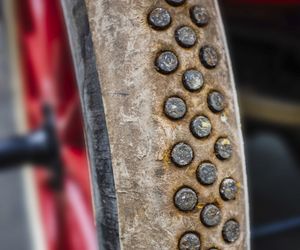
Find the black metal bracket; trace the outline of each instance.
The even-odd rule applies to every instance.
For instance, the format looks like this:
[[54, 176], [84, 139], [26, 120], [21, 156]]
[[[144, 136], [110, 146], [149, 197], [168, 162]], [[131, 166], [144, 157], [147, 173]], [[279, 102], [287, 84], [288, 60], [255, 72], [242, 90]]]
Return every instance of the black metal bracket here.
[[53, 116], [51, 110], [48, 106], [45, 106], [43, 110], [45, 118], [43, 125], [38, 129], [26, 135], [13, 136], [6, 139], [0, 139], [0, 169], [6, 169], [24, 165], [25, 163], [35, 166], [42, 166], [52, 171], [53, 177], [50, 184], [56, 189], [62, 188], [62, 183], [63, 169], [60, 154], [58, 140], [55, 129]]

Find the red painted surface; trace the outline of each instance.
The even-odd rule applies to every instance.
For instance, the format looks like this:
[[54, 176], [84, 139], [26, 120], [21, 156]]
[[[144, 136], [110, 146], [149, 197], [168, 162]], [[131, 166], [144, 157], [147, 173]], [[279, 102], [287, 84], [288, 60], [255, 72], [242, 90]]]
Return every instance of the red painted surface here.
[[35, 170], [35, 175], [38, 193], [39, 204], [42, 217], [42, 223], [46, 240], [47, 249], [52, 250], [62, 249], [67, 250], [92, 250], [97, 249], [96, 232], [94, 224], [88, 164], [82, 127], [79, 98], [75, 80], [69, 46], [59, 0], [24, 0], [16, 1], [18, 24], [18, 40], [20, 48], [20, 54], [25, 100], [25, 110], [30, 128], [39, 127], [43, 121], [42, 108], [44, 103], [50, 104], [54, 112], [56, 120], [56, 125], [61, 147], [61, 153], [65, 169], [64, 186], [64, 191], [60, 193], [55, 192], [49, 187], [48, 182], [50, 173], [42, 169]]

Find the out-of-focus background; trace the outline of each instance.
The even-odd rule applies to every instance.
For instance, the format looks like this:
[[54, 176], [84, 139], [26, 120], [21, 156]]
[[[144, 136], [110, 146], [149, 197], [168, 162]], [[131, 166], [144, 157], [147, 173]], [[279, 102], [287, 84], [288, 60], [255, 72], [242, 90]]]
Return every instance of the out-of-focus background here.
[[252, 248], [257, 250], [268, 249], [298, 249], [300, 242], [300, 142], [300, 1], [284, 0], [247, 0], [227, 1], [220, 1], [229, 45], [239, 99], [245, 144], [250, 198], [251, 226], [252, 234]]
[[[271, 249], [280, 250], [299, 249], [300, 241], [300, 77], [300, 0], [221, 0], [220, 3], [230, 51], [239, 99], [245, 144], [250, 198], [252, 249], [259, 250]], [[38, 50], [51, 52], [45, 54], [45, 59], [53, 63], [53, 69], [60, 73], [60, 79], [52, 79], [53, 82], [74, 82], [71, 70], [62, 73], [55, 68], [56, 62], [61, 62], [60, 66], [70, 64], [67, 44], [58, 0], [25, 0], [21, 1], [1, 1], [0, 8], [0, 136], [4, 137], [24, 131], [24, 115], [20, 110], [19, 98], [23, 95], [15, 83], [22, 81], [22, 66], [16, 51], [22, 47], [23, 56], [30, 52], [25, 49], [35, 49], [31, 41], [48, 41], [48, 47]], [[28, 211], [28, 196], [23, 186], [29, 183], [24, 180], [24, 170], [19, 168], [0, 172], [0, 249], [7, 250], [32, 249], [32, 229], [28, 220], [33, 219], [27, 215], [35, 212]], [[67, 140], [66, 158], [80, 154], [84, 155], [80, 143]], [[55, 20], [55, 22], [46, 22], [39, 27], [33, 26], [39, 22], [30, 19], [31, 10], [43, 15], [50, 15], [47, 20]], [[77, 180], [86, 193], [89, 193], [87, 177], [82, 180], [71, 171], [72, 178]], [[74, 159], [71, 165], [76, 166], [75, 161], [86, 164], [84, 156]], [[28, 36], [24, 48], [18, 32]], [[25, 8], [29, 2], [35, 3], [36, 9], [30, 10]], [[71, 185], [72, 195], [77, 197], [76, 186]], [[41, 104], [38, 103], [28, 108], [39, 110]], [[14, 7], [3, 2], [15, 2]], [[72, 228], [78, 227], [78, 224], [68, 224]], [[73, 243], [72, 236], [67, 236], [71, 238], [68, 249]], [[33, 63], [31, 71], [38, 65]], [[72, 99], [66, 92], [66, 99]], [[85, 204], [91, 204], [88, 197]], [[71, 139], [77, 133], [73, 132]], [[93, 212], [87, 212], [88, 217]], [[88, 176], [85, 172], [81, 176]], [[49, 240], [55, 241], [55, 237]]]

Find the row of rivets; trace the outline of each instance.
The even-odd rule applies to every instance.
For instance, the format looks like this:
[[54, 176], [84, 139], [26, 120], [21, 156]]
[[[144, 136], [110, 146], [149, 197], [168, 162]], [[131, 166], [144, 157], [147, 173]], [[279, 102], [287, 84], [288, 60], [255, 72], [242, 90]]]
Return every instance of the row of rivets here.
[[[155, 66], [157, 70], [158, 71], [163, 74], [168, 74], [173, 73], [177, 69], [179, 65], [179, 61], [175, 53], [171, 51], [163, 51], [156, 57], [155, 62]], [[216, 67], [219, 61], [217, 52], [216, 51], [213, 47], [206, 45], [200, 48], [199, 57], [201, 62], [203, 66], [209, 69]], [[197, 72], [193, 71], [192, 72], [194, 75], [191, 75], [193, 81], [198, 81], [193, 84], [189, 84], [189, 83], [184, 81], [184, 85], [187, 89], [191, 91], [195, 91], [201, 88], [203, 84], [203, 78]], [[187, 41], [183, 38], [180, 40], [176, 40], [181, 42], [183, 41]], [[193, 79], [195, 76], [195, 80]]]
[[[195, 209], [198, 202], [198, 197], [196, 192], [190, 187], [182, 187], [174, 194], [174, 201], [175, 205], [179, 210], [187, 212]], [[163, 74], [169, 74], [175, 72], [179, 66], [179, 61], [177, 55], [171, 51], [163, 51], [155, 58], [155, 67], [157, 71]], [[180, 142], [173, 146], [171, 153], [171, 159], [174, 164], [179, 167], [183, 167], [189, 165], [192, 161], [194, 157], [194, 153], [192, 147], [184, 142]], [[179, 97], [174, 96], [167, 99], [164, 106], [164, 112], [169, 119], [178, 120], [183, 118], [188, 110], [185, 101]], [[148, 16], [148, 22], [154, 29], [161, 30], [168, 28], [171, 25], [172, 19], [170, 12], [163, 8], [154, 8]], [[190, 69], [185, 71], [182, 77], [182, 81], [184, 88], [191, 92], [199, 91], [204, 86], [204, 78], [201, 72], [195, 69]], [[175, 29], [175, 39], [179, 46], [186, 48], [192, 48], [197, 42], [197, 37], [196, 33], [192, 27], [185, 25]], [[207, 204], [202, 209], [200, 215], [200, 220], [205, 226], [210, 227], [217, 226], [221, 221], [222, 216], [221, 211], [217, 205], [213, 204]], [[190, 130], [193, 135], [198, 138], [204, 138], [210, 135], [212, 128], [211, 122], [206, 116], [198, 115], [192, 119], [190, 126]], [[204, 162], [198, 166], [196, 173], [197, 180], [203, 185], [212, 185], [217, 179], [217, 169], [211, 162]], [[211, 46], [205, 45], [200, 48], [199, 57], [201, 64], [208, 69], [212, 69], [217, 66], [219, 59], [217, 51]], [[236, 181], [231, 178], [226, 178], [222, 180], [219, 189], [221, 198], [226, 201], [235, 199], [238, 190]], [[215, 142], [214, 151], [218, 159], [223, 160], [229, 159], [232, 154], [232, 146], [230, 140], [225, 137], [221, 137]], [[239, 223], [231, 219], [226, 222], [223, 226], [222, 233], [223, 239], [230, 244], [238, 239], [240, 232]], [[208, 24], [210, 18], [207, 11], [204, 7], [198, 5], [190, 8], [189, 12], [192, 22], [198, 26], [203, 27]], [[181, 238], [179, 242], [179, 250], [201, 249], [201, 243], [199, 235], [193, 232], [187, 232]], [[225, 107], [224, 97], [219, 91], [213, 91], [208, 94], [207, 101], [209, 109], [215, 113], [223, 111]], [[186, 0], [166, 0], [166, 2], [173, 6], [178, 6], [184, 4]], [[211, 248], [208, 250], [217, 250], [217, 248]]]

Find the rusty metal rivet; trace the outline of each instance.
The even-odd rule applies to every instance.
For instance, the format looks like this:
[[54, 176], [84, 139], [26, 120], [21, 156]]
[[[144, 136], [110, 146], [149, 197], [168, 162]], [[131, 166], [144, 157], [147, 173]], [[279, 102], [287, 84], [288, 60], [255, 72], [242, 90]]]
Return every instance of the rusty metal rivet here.
[[208, 94], [207, 103], [208, 101], [208, 106], [212, 112], [220, 112], [224, 110], [225, 106], [225, 99], [223, 95], [220, 92], [216, 91], [212, 91], [212, 92]]
[[232, 151], [233, 151], [231, 143], [229, 139], [227, 138], [219, 138], [216, 142], [214, 146], [215, 153], [217, 157], [221, 160], [225, 160], [230, 158], [232, 155]]
[[217, 170], [214, 164], [207, 162], [205, 162], [198, 166], [198, 168], [196, 174], [198, 180], [201, 184], [206, 185], [210, 185], [214, 183], [216, 181], [217, 177]]
[[198, 116], [194, 118], [190, 124], [190, 128], [193, 135], [198, 138], [203, 138], [209, 136], [211, 132], [212, 128], [211, 122], [210, 121], [207, 117], [203, 116]]
[[148, 17], [148, 21], [151, 26], [155, 29], [162, 30], [167, 28], [170, 26], [172, 19], [170, 14], [166, 9], [159, 7], [154, 9], [149, 13]]
[[164, 108], [164, 110], [165, 114], [170, 118], [176, 120], [183, 118], [186, 113], [187, 108], [185, 103], [181, 98], [177, 97], [169, 97], [165, 103]]
[[174, 197], [174, 201], [175, 205], [179, 210], [184, 211], [192, 211], [195, 207], [197, 205], [198, 199], [196, 192], [193, 189], [186, 187], [179, 189], [176, 193]]
[[182, 78], [182, 81], [185, 88], [190, 91], [196, 91], [201, 89], [204, 83], [204, 81], [202, 73], [196, 70], [192, 69], [185, 71]]
[[228, 220], [224, 225], [222, 230], [222, 234], [223, 238], [226, 242], [231, 243], [235, 242], [239, 237], [240, 233], [240, 226], [238, 222], [232, 219], [230, 220]]
[[217, 65], [219, 60], [217, 51], [213, 47], [206, 45], [200, 49], [200, 53], [199, 54], [200, 60], [204, 67], [205, 67], [209, 69], [215, 68]]
[[194, 155], [193, 150], [190, 145], [186, 144], [187, 143], [180, 142], [173, 147], [171, 154], [171, 159], [173, 163], [180, 167], [186, 166], [186, 165], [190, 164], [193, 159]]
[[217, 226], [221, 221], [221, 212], [219, 208], [216, 205], [212, 204], [207, 204], [202, 210], [200, 215], [200, 219], [203, 224], [208, 227], [210, 227]]
[[190, 8], [190, 15], [192, 20], [197, 26], [202, 27], [208, 24], [210, 17], [209, 19], [209, 15], [205, 7], [198, 5], [197, 5]]
[[178, 6], [184, 4], [186, 0], [167, 0], [165, 1], [171, 5], [176, 6]]
[[229, 200], [233, 200], [237, 197], [236, 196], [238, 189], [237, 184], [235, 180], [231, 178], [226, 178], [221, 182], [220, 187], [220, 194], [222, 198], [222, 199], [227, 201]]
[[169, 51], [165, 51], [161, 53], [160, 53], [156, 59], [155, 62], [156, 69], [160, 72], [164, 74], [169, 74], [175, 71], [178, 67], [179, 63], [177, 57], [173, 52]]
[[175, 38], [178, 44], [183, 47], [188, 48], [189, 48], [195, 45], [196, 41], [197, 41], [197, 37], [195, 32], [191, 27], [187, 26], [183, 26], [177, 29], [176, 28], [175, 34]]
[[200, 250], [201, 248], [201, 244], [200, 239], [198, 235], [194, 233], [188, 232], [189, 233], [185, 233], [180, 239], [179, 244], [179, 250]]

